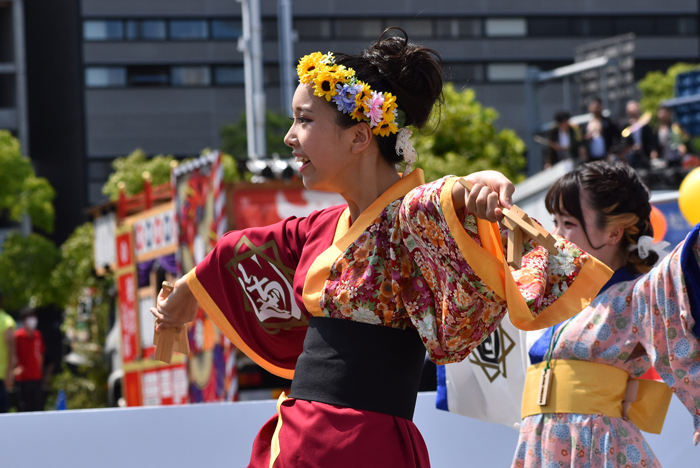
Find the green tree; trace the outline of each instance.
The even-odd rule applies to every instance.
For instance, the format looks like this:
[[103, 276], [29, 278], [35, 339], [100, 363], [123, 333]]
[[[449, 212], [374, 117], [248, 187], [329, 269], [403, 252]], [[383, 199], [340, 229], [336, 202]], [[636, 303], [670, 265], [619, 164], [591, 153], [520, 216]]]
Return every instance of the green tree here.
[[169, 182], [170, 178], [171, 164], [174, 160], [173, 156], [169, 155], [159, 155], [149, 159], [141, 149], [137, 149], [127, 156], [115, 159], [112, 163], [113, 171], [102, 189], [102, 193], [109, 196], [110, 200], [116, 200], [119, 196], [119, 182], [124, 182], [126, 196], [132, 196], [143, 191], [143, 173], [147, 171], [151, 176], [153, 186]]
[[[53, 243], [45, 237], [37, 233], [24, 236], [16, 230], [8, 235], [0, 247], [0, 289], [5, 297], [5, 307], [9, 310], [17, 310], [27, 305], [42, 306], [52, 303], [54, 295], [50, 282], [51, 271], [58, 261], [58, 252]], [[52, 202], [55, 192], [47, 180], [36, 176], [29, 158], [22, 156], [19, 141], [6, 131], [0, 131], [0, 217], [18, 221], [27, 215], [31, 218], [32, 225], [48, 233], [53, 232], [54, 210]]]
[[0, 216], [8, 216], [11, 220], [18, 221], [25, 215], [30, 215], [33, 225], [48, 233], [53, 232], [54, 220], [54, 208], [52, 203], [55, 193], [49, 182], [44, 178], [37, 177], [31, 163], [30, 159], [22, 156], [18, 140], [11, 135], [8, 131], [0, 130]]
[[[93, 224], [87, 223], [76, 229], [59, 250], [49, 239], [36, 232], [26, 236], [17, 231], [9, 233], [0, 247], [0, 288], [4, 296], [4, 307], [13, 312], [27, 305], [41, 307], [53, 304], [65, 310], [64, 330], [76, 327], [76, 323], [85, 319], [77, 313], [88, 288], [94, 298], [91, 314], [87, 320], [92, 340], [81, 345], [79, 351], [86, 359], [76, 375], [65, 368], [52, 380], [54, 390], [62, 389], [66, 391], [70, 408], [104, 407], [107, 403], [107, 379], [109, 367], [102, 353], [102, 345], [105, 341], [110, 303], [109, 290], [112, 283], [111, 277], [100, 279], [93, 275]], [[37, 177], [28, 158], [22, 157], [18, 141], [7, 132], [0, 130], [0, 215], [18, 221], [26, 214], [30, 216], [33, 224], [46, 232], [53, 231], [54, 211], [53, 204], [54, 192], [47, 180]], [[55, 404], [55, 391], [49, 400], [49, 408]]]
[[654, 119], [656, 119], [656, 112], [661, 101], [674, 97], [675, 82], [677, 74], [700, 69], [700, 65], [680, 62], [668, 68], [667, 72], [657, 71], [648, 72], [644, 78], [638, 82], [638, 87], [641, 93], [640, 105], [643, 111], [647, 111], [651, 112]]
[[[169, 182], [171, 169], [176, 161], [173, 156], [159, 155], [149, 159], [142, 150], [138, 149], [129, 155], [115, 159], [112, 163], [113, 171], [102, 188], [102, 193], [106, 195], [113, 201], [119, 199], [119, 182], [124, 182], [126, 196], [132, 196], [143, 191], [143, 172], [149, 172], [154, 186]], [[224, 169], [224, 181], [231, 183], [241, 180], [236, 163], [230, 155], [222, 154], [222, 162]], [[209, 149], [204, 149], [201, 154], [209, 153]], [[185, 163], [192, 158], [181, 161]]]
[[[58, 390], [64, 390], [66, 395], [68, 409], [98, 408], [107, 406], [107, 381], [110, 369], [108, 360], [103, 351], [109, 324], [108, 321], [111, 299], [109, 292], [113, 284], [113, 277], [110, 273], [100, 279], [93, 274], [94, 256], [94, 231], [92, 223], [85, 223], [77, 228], [60, 248], [60, 260], [51, 273], [51, 282], [53, 290], [57, 293], [55, 299], [65, 310], [62, 331], [65, 333], [82, 328], [87, 328], [90, 338], [88, 342], [72, 342], [72, 350], [84, 358], [84, 362], [75, 372], [64, 366], [52, 381], [52, 391], [48, 401], [48, 407], [54, 407]], [[81, 303], [85, 303], [90, 295], [90, 314], [87, 318], [80, 314]]]
[[[237, 160], [242, 160], [247, 158], [248, 153], [247, 146], [246, 123], [246, 115], [245, 111], [237, 122], [222, 126], [220, 133], [222, 142], [221, 149], [224, 153], [232, 155]], [[284, 138], [290, 126], [290, 122], [287, 116], [283, 114], [267, 110], [266, 115], [266, 143], [268, 156], [277, 153], [283, 156], [291, 154], [291, 150], [288, 146], [284, 144]]]
[[18, 232], [13, 232], [5, 239], [0, 256], [0, 287], [5, 297], [4, 304], [7, 309], [15, 311], [27, 305], [39, 307], [54, 303], [55, 294], [51, 286], [51, 274], [59, 259], [58, 251], [50, 240], [38, 234], [33, 233], [26, 237]]
[[513, 130], [505, 129], [498, 131], [494, 124], [498, 117], [498, 113], [495, 109], [482, 106], [475, 98], [475, 92], [471, 89], [460, 91], [456, 90], [451, 82], [444, 87], [445, 104], [436, 111], [431, 122], [438, 123], [436, 131], [426, 134], [415, 134], [413, 140], [418, 156], [417, 167], [424, 169], [426, 181], [432, 181], [449, 174], [462, 175], [481, 170], [490, 169], [500, 171], [515, 182], [525, 178], [521, 172], [525, 166], [524, 143]]

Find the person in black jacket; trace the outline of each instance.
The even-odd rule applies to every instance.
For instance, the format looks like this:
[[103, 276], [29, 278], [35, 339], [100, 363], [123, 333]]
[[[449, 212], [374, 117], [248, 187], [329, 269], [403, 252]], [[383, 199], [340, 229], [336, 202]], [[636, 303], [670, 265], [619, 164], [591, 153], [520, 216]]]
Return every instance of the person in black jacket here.
[[627, 127], [622, 131], [623, 143], [623, 148], [621, 154], [621, 159], [626, 162], [632, 167], [636, 169], [641, 168], [649, 168], [649, 162], [652, 154], [657, 148], [655, 132], [648, 123], [649, 119], [641, 116], [641, 111], [639, 105], [636, 101], [632, 100], [626, 104], [626, 112], [628, 119]]
[[574, 159], [578, 157], [581, 146], [581, 137], [577, 127], [570, 124], [570, 113], [562, 110], [556, 113], [554, 117], [555, 125], [548, 133], [548, 146], [545, 152], [545, 168], [550, 167], [559, 162], [566, 159]]
[[620, 131], [616, 124], [610, 119], [602, 115], [603, 106], [600, 98], [595, 97], [589, 105], [589, 111], [593, 117], [587, 124], [584, 131], [584, 139], [586, 146], [586, 159], [590, 161], [593, 160], [604, 160], [609, 155], [619, 151], [620, 135]]

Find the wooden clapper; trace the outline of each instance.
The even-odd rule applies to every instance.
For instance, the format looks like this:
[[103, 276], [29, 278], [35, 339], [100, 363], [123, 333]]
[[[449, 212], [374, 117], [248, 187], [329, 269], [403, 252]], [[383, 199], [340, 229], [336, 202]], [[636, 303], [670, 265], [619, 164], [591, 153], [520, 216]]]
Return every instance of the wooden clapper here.
[[[501, 222], [508, 229], [507, 248], [507, 261], [510, 266], [515, 269], [521, 268], [522, 260], [522, 245], [529, 237], [544, 246], [553, 256], [559, 253], [555, 246], [556, 242], [553, 236], [518, 207], [514, 205], [510, 209], [506, 208], [502, 208], [504, 218]], [[459, 183], [471, 192], [473, 185], [464, 178], [460, 178]]]
[[[515, 269], [521, 268], [522, 258], [522, 246], [523, 242], [530, 238], [536, 241], [546, 248], [553, 256], [559, 253], [555, 245], [556, 241], [552, 235], [533, 220], [523, 211], [518, 207], [514, 205], [510, 209], [502, 208], [504, 219], [500, 222], [508, 229], [507, 248], [507, 261], [510, 266]], [[551, 377], [551, 369], [544, 369], [541, 375], [537, 403], [541, 406], [547, 405], [552, 382]], [[462, 178], [459, 178], [459, 183], [464, 186], [467, 190], [471, 191], [474, 185]]]
[[[154, 337], [153, 342], [156, 347], [155, 355], [155, 359], [167, 363], [171, 363], [173, 354], [176, 351], [188, 355], [190, 351], [186, 324], [183, 324], [179, 329], [173, 328], [167, 328], [160, 331], [154, 331]], [[173, 285], [165, 280], [162, 284], [163, 294], [165, 298], [173, 291]]]

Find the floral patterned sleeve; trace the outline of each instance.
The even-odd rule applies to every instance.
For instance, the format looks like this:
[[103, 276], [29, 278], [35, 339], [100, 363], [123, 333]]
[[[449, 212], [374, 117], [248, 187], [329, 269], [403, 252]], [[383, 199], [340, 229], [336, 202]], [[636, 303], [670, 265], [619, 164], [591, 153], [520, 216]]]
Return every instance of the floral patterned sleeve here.
[[[697, 242], [697, 227], [693, 237], [680, 245], [658, 265], [647, 274], [621, 291], [617, 291], [609, 300], [614, 312], [623, 311], [628, 303], [632, 310], [631, 325], [637, 338], [651, 360], [651, 364], [665, 382], [688, 409], [692, 415], [695, 431], [700, 430], [700, 337], [693, 331], [699, 312], [691, 302], [689, 294], [694, 286], [696, 289], [700, 280], [696, 275], [689, 275], [688, 265], [681, 262], [682, 257], [689, 254], [696, 269], [700, 263], [700, 249]], [[650, 364], [644, 359], [634, 361], [641, 369], [632, 370], [636, 374], [641, 373]], [[628, 322], [619, 321], [622, 326]]]
[[[411, 278], [404, 279], [402, 298], [408, 313], [426, 345], [432, 361], [442, 364], [461, 361], [497, 327], [507, 311], [507, 303], [477, 273], [479, 266], [466, 260], [463, 248], [459, 246], [445, 216], [446, 207], [441, 195], [447, 178], [412, 189], [404, 198], [398, 215], [403, 242], [413, 263]], [[559, 240], [560, 255], [551, 257], [543, 247], [529, 245], [523, 257], [523, 267], [512, 275], [531, 315], [535, 317], [566, 292], [589, 257], [570, 243]], [[475, 217], [466, 211], [458, 214], [460, 224], [456, 228], [464, 231], [474, 242], [475, 249], [482, 245]], [[495, 249], [503, 250], [503, 235]], [[582, 310], [579, 303], [578, 310], [572, 310], [566, 318]], [[595, 296], [603, 281], [591, 296]]]

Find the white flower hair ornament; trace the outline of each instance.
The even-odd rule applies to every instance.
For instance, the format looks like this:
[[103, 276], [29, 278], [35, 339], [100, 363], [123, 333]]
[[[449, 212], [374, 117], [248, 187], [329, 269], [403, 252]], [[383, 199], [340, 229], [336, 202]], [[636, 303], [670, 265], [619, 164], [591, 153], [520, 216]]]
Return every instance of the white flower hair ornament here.
[[412, 166], [415, 162], [417, 158], [417, 153], [411, 142], [410, 138], [412, 134], [411, 130], [405, 127], [399, 129], [395, 149], [396, 153], [403, 158], [406, 163], [403, 173], [404, 177], [412, 171]]
[[646, 259], [652, 251], [656, 253], [661, 261], [668, 253], [665, 249], [671, 244], [665, 241], [655, 243], [653, 238], [649, 236], [640, 236], [638, 242], [629, 246], [629, 251], [637, 250], [638, 254], [641, 259]]

